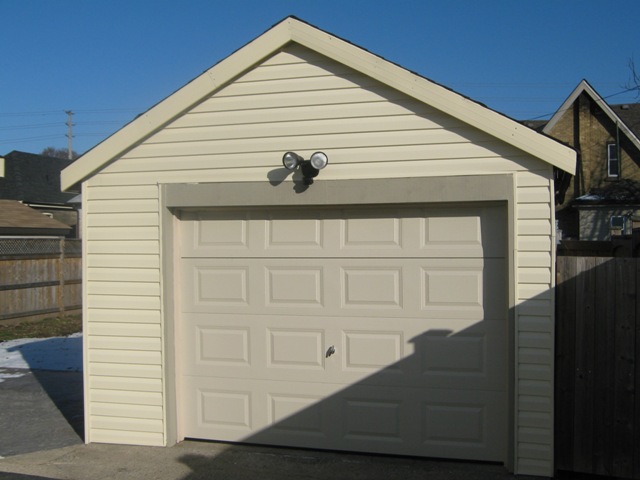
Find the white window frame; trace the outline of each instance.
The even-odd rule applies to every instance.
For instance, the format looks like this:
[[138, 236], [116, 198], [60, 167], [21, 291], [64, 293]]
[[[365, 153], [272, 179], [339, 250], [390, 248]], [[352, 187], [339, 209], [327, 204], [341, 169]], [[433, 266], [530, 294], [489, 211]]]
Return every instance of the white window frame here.
[[620, 228], [623, 234], [624, 232], [625, 234], [626, 227], [626, 223], [627, 217], [624, 215], [612, 215], [610, 218], [610, 227], [611, 229], [616, 228]]
[[[620, 173], [621, 167], [620, 163], [618, 147], [616, 143], [607, 143], [607, 173], [608, 177], [613, 178], [618, 178]], [[612, 165], [615, 164], [616, 168], [616, 173], [612, 173]]]

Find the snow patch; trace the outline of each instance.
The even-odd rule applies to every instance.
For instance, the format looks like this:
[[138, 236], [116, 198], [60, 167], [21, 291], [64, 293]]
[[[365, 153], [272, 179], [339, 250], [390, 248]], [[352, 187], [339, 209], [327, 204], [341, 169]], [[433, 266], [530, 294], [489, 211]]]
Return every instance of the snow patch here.
[[25, 373], [4, 373], [0, 372], [0, 383], [4, 382], [6, 380], [4, 379], [18, 378], [22, 377], [26, 375]]
[[82, 334], [78, 333], [65, 337], [59, 337], [11, 340], [0, 343], [0, 367], [13, 369], [69, 371], [82, 371]]

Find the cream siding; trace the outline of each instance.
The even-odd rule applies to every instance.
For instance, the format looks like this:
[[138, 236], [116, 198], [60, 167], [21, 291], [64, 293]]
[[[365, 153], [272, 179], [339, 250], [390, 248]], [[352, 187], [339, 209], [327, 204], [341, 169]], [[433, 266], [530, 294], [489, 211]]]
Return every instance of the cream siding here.
[[108, 188], [85, 188], [85, 212], [90, 212], [85, 223], [86, 253], [86, 281], [85, 286], [88, 321], [85, 328], [89, 353], [86, 366], [86, 379], [88, 386], [87, 441], [118, 442], [126, 441], [149, 445], [165, 445], [163, 413], [162, 346], [160, 285], [159, 222], [157, 185], [139, 186]]
[[553, 382], [554, 348], [553, 303], [551, 293], [554, 286], [554, 267], [552, 253], [554, 249], [555, 236], [552, 228], [553, 192], [553, 183], [549, 178], [551, 173], [550, 168], [545, 172], [518, 173], [516, 194], [517, 212], [517, 288], [516, 329], [516, 357], [518, 377], [516, 381], [516, 402], [517, 406], [515, 432], [517, 444], [516, 455], [516, 471], [537, 475], [549, 475], [553, 467]]
[[159, 183], [270, 181], [275, 184], [290, 180], [279, 162], [285, 150], [296, 150], [306, 155], [323, 149], [330, 157], [329, 167], [321, 172], [319, 180], [512, 173], [516, 176], [515, 234], [515, 339], [516, 343], [515, 418], [514, 422], [516, 471], [521, 474], [551, 475], [553, 466], [553, 355], [553, 305], [550, 290], [553, 286], [552, 167], [522, 151], [349, 68], [297, 46], [278, 53], [201, 103], [84, 182], [86, 222], [86, 321], [87, 341], [86, 372], [88, 383], [87, 441], [161, 445], [167, 442], [167, 415], [163, 393], [163, 339], [161, 283]]
[[131, 431], [134, 429], [126, 429], [128, 424], [125, 422], [122, 430], [101, 428], [101, 423], [99, 422], [96, 424], [90, 423], [89, 426], [92, 431], [92, 442], [121, 444], [122, 443], [146, 446], [162, 446], [161, 440], [163, 434], [157, 433], [152, 433], [137, 431]]

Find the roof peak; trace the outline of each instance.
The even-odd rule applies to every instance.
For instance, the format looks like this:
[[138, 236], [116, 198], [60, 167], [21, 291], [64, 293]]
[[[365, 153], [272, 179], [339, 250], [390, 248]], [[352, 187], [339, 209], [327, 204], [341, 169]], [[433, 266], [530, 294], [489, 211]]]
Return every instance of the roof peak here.
[[575, 166], [575, 152], [555, 140], [541, 136], [536, 132], [509, 118], [457, 93], [368, 51], [293, 16], [288, 16], [261, 35], [228, 56], [138, 117], [107, 139], [86, 153], [63, 171], [62, 189], [68, 189], [85, 180], [179, 116], [288, 44], [294, 42], [351, 68], [407, 95], [446, 113], [451, 116], [496, 138], [555, 166], [573, 173]]
[[[543, 129], [543, 133], [548, 134], [564, 114], [574, 103], [580, 95], [584, 94], [588, 95], [611, 120], [620, 127], [620, 131], [640, 150], [640, 139], [634, 128], [631, 128], [625, 120], [624, 110], [618, 108], [614, 105], [609, 105], [605, 100], [586, 79], [583, 79], [574, 89], [567, 98], [550, 119]], [[630, 107], [628, 111], [636, 111], [635, 107]], [[640, 129], [640, 122], [637, 128]]]

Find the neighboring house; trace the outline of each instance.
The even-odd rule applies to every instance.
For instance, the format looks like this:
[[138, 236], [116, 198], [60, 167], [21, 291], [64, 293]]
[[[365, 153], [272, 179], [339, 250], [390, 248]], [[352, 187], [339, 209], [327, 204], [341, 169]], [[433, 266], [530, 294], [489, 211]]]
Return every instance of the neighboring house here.
[[559, 179], [556, 183], [557, 195], [557, 219], [564, 238], [586, 241], [599, 241], [610, 240], [612, 231], [630, 234], [632, 216], [640, 214], [640, 114], [640, 104], [608, 105], [587, 81], [583, 80], [544, 126], [542, 132], [575, 148], [578, 153], [578, 164], [575, 176], [559, 172]]
[[[502, 462], [516, 473], [553, 476], [554, 380], [554, 168], [574, 174], [575, 151], [473, 101], [337, 37], [290, 16], [110, 136], [62, 172], [63, 189], [83, 187], [85, 441], [162, 446], [191, 438]], [[282, 157], [291, 150], [306, 159], [321, 150], [330, 160], [311, 185], [308, 162], [292, 172], [283, 167]]]
[[0, 200], [0, 236], [66, 236], [72, 228], [52, 218], [15, 200]]
[[17, 151], [13, 151], [4, 156], [4, 178], [0, 177], [0, 199], [19, 201], [40, 212], [45, 213], [54, 219], [71, 227], [68, 231], [68, 236], [76, 236], [76, 229], [78, 220], [77, 209], [67, 202], [77, 195], [73, 193], [62, 192], [60, 185], [60, 172], [73, 161]]

